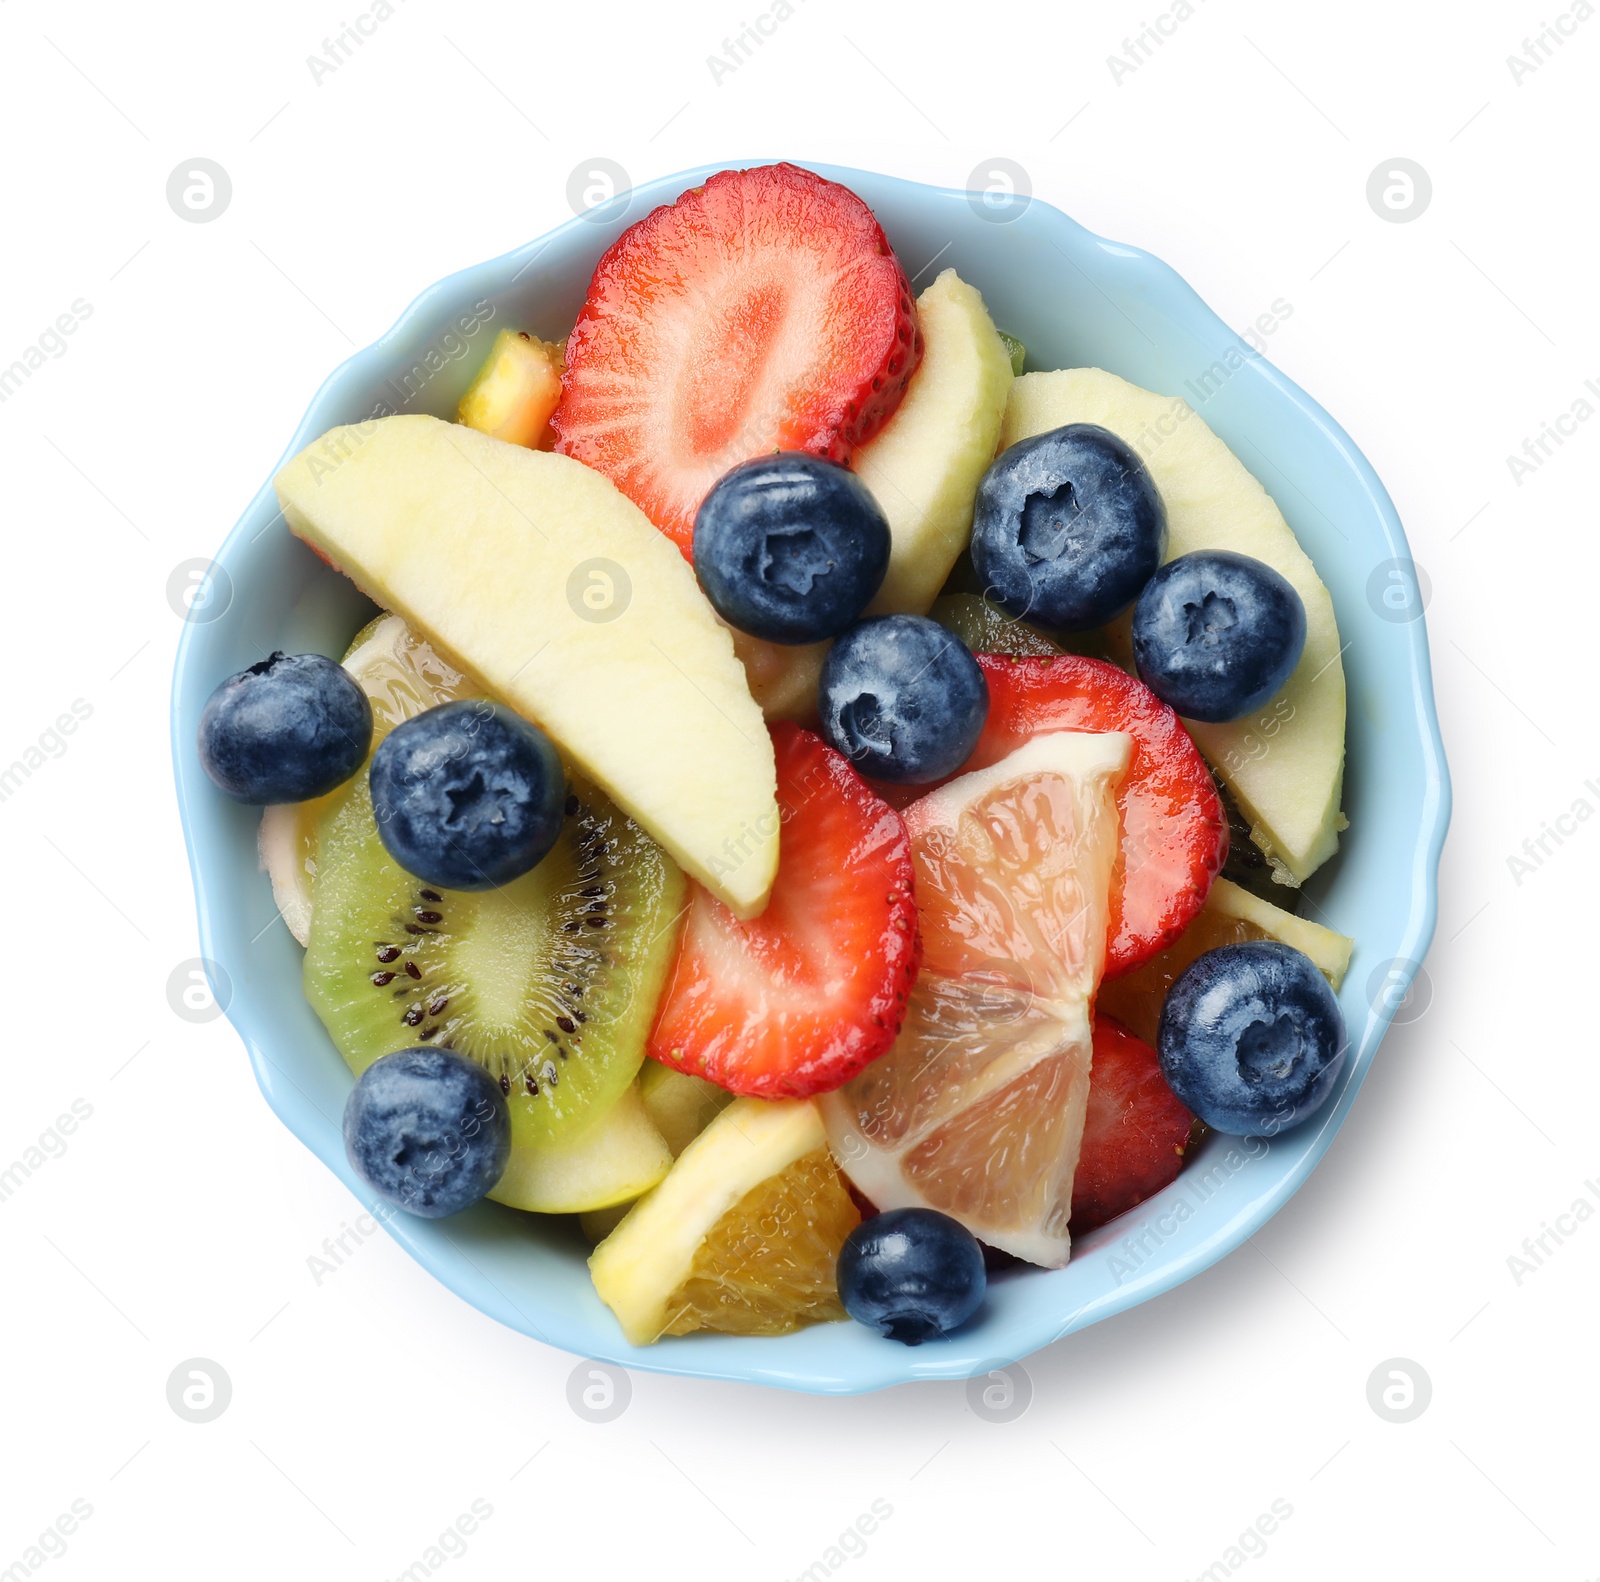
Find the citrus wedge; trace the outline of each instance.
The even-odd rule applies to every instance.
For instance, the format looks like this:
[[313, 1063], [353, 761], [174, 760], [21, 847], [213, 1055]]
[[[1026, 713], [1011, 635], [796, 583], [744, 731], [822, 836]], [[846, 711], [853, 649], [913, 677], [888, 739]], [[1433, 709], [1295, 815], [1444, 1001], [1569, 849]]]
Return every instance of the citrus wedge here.
[[645, 1195], [592, 1254], [589, 1264], [596, 1291], [616, 1315], [630, 1343], [640, 1345], [703, 1328], [738, 1334], [782, 1334], [812, 1322], [845, 1318], [836, 1290], [835, 1263], [845, 1239], [861, 1218], [828, 1151], [823, 1124], [813, 1101], [765, 1101], [743, 1096], [728, 1106], [687, 1146], [661, 1184]]
[[1121, 837], [1115, 794], [1130, 761], [1132, 742], [1124, 733], [1062, 732], [1036, 737], [997, 764], [952, 781], [907, 808], [925, 959], [901, 1034], [890, 1050], [844, 1087], [820, 1100], [833, 1153], [861, 1191], [881, 1209], [924, 1205], [955, 1217], [983, 1241], [1037, 1264], [1055, 1268], [1067, 1262], [1073, 1180], [1083, 1132], [1092, 1050], [1091, 1007], [1104, 965], [1111, 881]]

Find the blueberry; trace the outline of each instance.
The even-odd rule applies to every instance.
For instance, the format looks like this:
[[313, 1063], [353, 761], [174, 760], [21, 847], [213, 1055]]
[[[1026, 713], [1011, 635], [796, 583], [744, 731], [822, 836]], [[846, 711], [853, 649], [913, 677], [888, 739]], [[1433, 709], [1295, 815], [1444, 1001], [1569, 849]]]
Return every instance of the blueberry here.
[[944, 1335], [969, 1319], [983, 1300], [987, 1279], [982, 1249], [975, 1237], [954, 1219], [928, 1208], [889, 1210], [863, 1222], [849, 1235], [838, 1257], [836, 1273], [840, 1298], [850, 1317], [910, 1346]]
[[459, 890], [483, 890], [505, 884], [529, 871], [549, 852], [560, 831], [566, 792], [562, 766], [554, 746], [543, 732], [503, 706], [481, 700], [464, 700], [436, 706], [397, 726], [373, 755], [370, 780], [374, 812], [382, 844], [401, 867], [429, 883]]
[[347, 1100], [342, 1121], [347, 1158], [358, 1175], [386, 1200], [422, 1217], [436, 1218], [458, 1212], [483, 1198], [498, 1182], [510, 1157], [511, 1112], [496, 1080], [479, 1064], [449, 1049], [415, 1047], [380, 1057], [363, 1072]]
[[1159, 1023], [1157, 1050], [1162, 1073], [1178, 1099], [1214, 1130], [1237, 1135], [1274, 1135], [1305, 1120], [1328, 1099], [1346, 1055], [1346, 1034], [1340, 1007], [1325, 977], [1305, 954], [1273, 939], [1222, 946], [1200, 956], [1179, 976], [1166, 997]]
[[987, 681], [968, 648], [952, 633], [927, 617], [899, 614], [863, 620], [835, 641], [824, 662], [818, 687], [822, 736], [864, 775], [891, 783], [926, 784], [956, 772], [969, 756], [985, 723], [989, 704]]
[[351, 777], [365, 760], [373, 730], [373, 715], [366, 694], [341, 666], [319, 654], [289, 656], [278, 652], [226, 680], [213, 691], [200, 716], [197, 747], [201, 764], [214, 783], [230, 797], [248, 804], [296, 803], [325, 794]]
[[1133, 654], [1140, 679], [1181, 716], [1213, 724], [1240, 719], [1270, 701], [1283, 688], [1299, 661], [1306, 639], [1306, 615], [1300, 595], [1284, 577], [1261, 561], [1230, 551], [1197, 551], [1163, 565], [1145, 587], [1135, 607], [1132, 630]]
[[1160, 564], [1168, 536], [1165, 507], [1144, 463], [1124, 441], [1108, 430], [1092, 424], [1071, 424], [1011, 445], [992, 463], [978, 487], [971, 550], [973, 565], [990, 598], [1013, 615], [1065, 633], [1100, 627], [1128, 608]]
[[855, 621], [878, 591], [890, 562], [890, 530], [883, 512], [861, 479], [836, 463], [805, 452], [788, 452], [756, 458], [733, 468], [716, 483], [698, 509], [693, 536], [693, 563], [704, 592], [718, 613], [735, 628], [775, 643], [799, 645], [834, 637]]

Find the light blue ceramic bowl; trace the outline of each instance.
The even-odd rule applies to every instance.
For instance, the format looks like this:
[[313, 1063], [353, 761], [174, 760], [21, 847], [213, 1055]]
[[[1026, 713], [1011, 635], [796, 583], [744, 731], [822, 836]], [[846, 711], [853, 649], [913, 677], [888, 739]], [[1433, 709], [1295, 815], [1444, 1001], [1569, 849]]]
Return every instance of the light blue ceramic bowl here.
[[[1350, 724], [1344, 804], [1353, 824], [1340, 855], [1312, 884], [1317, 915], [1358, 942], [1341, 998], [1353, 1048], [1336, 1095], [1315, 1121], [1269, 1144], [1212, 1137], [1176, 1183], [1132, 1213], [1080, 1241], [1066, 1270], [1022, 1272], [993, 1282], [982, 1317], [956, 1337], [910, 1350], [847, 1322], [779, 1338], [685, 1337], [633, 1349], [591, 1287], [577, 1229], [486, 1204], [444, 1223], [399, 1216], [387, 1228], [439, 1280], [503, 1324], [573, 1353], [634, 1367], [834, 1393], [862, 1392], [918, 1378], [964, 1378], [1151, 1298], [1204, 1269], [1261, 1227], [1305, 1180], [1342, 1122], [1435, 927], [1437, 864], [1448, 820], [1450, 788], [1435, 714], [1424, 623], [1383, 600], [1394, 561], [1410, 564], [1404, 534], [1384, 487], [1339, 424], [1269, 363], [1252, 354], [1176, 273], [1149, 254], [1096, 237], [1042, 201], [998, 211], [964, 194], [861, 171], [819, 167], [870, 202], [919, 289], [947, 266], [981, 289], [997, 323], [1026, 341], [1030, 368], [1100, 365], [1150, 389], [1188, 397], [1273, 494], [1331, 589], [1346, 650]], [[254, 847], [258, 812], [226, 802], [200, 771], [193, 748], [200, 709], [215, 683], [276, 648], [339, 655], [372, 607], [287, 533], [267, 483], [229, 536], [180, 642], [173, 692], [174, 769], [198, 899], [201, 942], [266, 1098], [286, 1125], [367, 1203], [373, 1196], [346, 1165], [338, 1122], [352, 1079], [300, 991], [301, 953], [276, 914]], [[557, 339], [572, 325], [597, 258], [626, 225], [710, 175], [711, 166], [653, 183], [506, 256], [454, 274], [422, 293], [386, 336], [333, 372], [285, 449], [286, 459], [323, 431], [389, 406], [453, 417], [458, 398], [501, 324]], [[1219, 360], [1228, 375], [1202, 403], [1194, 388]]]

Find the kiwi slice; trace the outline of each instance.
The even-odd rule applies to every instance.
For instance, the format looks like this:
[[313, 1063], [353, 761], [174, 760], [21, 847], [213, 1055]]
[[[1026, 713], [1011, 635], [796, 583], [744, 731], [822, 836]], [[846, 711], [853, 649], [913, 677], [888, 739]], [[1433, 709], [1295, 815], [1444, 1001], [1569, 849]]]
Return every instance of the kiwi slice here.
[[1012, 655], [1049, 657], [1064, 652], [1109, 660], [1125, 668], [1115, 649], [1116, 622], [1109, 628], [1074, 634], [1050, 633], [1007, 614], [983, 596], [981, 591], [951, 591], [947, 591], [935, 600], [928, 613], [930, 617], [956, 634], [972, 651]]
[[676, 946], [675, 921], [684, 909], [686, 882], [674, 862], [596, 789], [571, 780], [562, 831], [553, 849], [534, 870], [500, 889], [471, 893], [432, 888], [394, 864], [378, 838], [366, 775], [357, 775], [323, 814], [318, 829], [314, 908], [304, 973], [304, 990], [346, 1061], [358, 1074], [380, 1055], [432, 1042], [473, 1057], [493, 1075], [512, 1104], [513, 1150], [570, 1141], [611, 1108], [638, 1075], [654, 1010]]
[[[428, 887], [393, 863], [378, 840], [365, 773], [310, 808], [316, 825], [308, 837], [315, 867], [304, 989], [347, 1063], [358, 1073], [383, 1053], [435, 1042], [475, 1057], [496, 1076], [511, 1106], [513, 1139], [512, 1195], [493, 1194], [519, 1208], [545, 1205], [518, 1201], [514, 1183], [535, 1177], [525, 1151], [570, 1143], [611, 1112], [638, 1074], [651, 1021], [670, 965], [686, 900], [686, 881], [674, 861], [602, 794], [569, 769], [566, 819], [555, 849], [530, 874], [494, 892], [464, 893]], [[374, 702], [375, 746], [394, 724], [438, 703], [473, 694], [472, 684], [397, 617], [384, 614], [357, 634], [345, 661]]]

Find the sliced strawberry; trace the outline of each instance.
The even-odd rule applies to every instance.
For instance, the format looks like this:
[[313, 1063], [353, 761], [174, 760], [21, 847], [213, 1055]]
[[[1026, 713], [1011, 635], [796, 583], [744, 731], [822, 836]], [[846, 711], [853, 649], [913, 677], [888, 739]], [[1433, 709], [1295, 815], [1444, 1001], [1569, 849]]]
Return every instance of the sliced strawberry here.
[[1111, 1018], [1096, 1015], [1093, 1026], [1093, 1057], [1083, 1140], [1073, 1187], [1069, 1229], [1076, 1238], [1130, 1209], [1170, 1183], [1180, 1172], [1195, 1119], [1170, 1090], [1160, 1071], [1156, 1051]]
[[921, 960], [909, 840], [899, 815], [869, 789], [846, 760], [808, 731], [786, 722], [772, 726], [781, 823], [779, 870], [767, 910], [755, 921], [743, 922], [695, 882], [675, 965], [650, 1038], [648, 1053], [657, 1060], [740, 1093], [769, 1098], [809, 1096], [839, 1087], [891, 1044], [900, 1028]]
[[1177, 715], [1138, 680], [1106, 661], [1071, 655], [1014, 659], [1000, 656], [979, 656], [991, 697], [985, 729], [966, 767], [975, 770], [999, 761], [1035, 735], [1052, 730], [1125, 731], [1134, 739], [1132, 761], [1117, 798], [1123, 821], [1122, 860], [1114, 877], [1105, 977], [1109, 979], [1138, 966], [1176, 939], [1200, 910], [1228, 852], [1228, 825], [1211, 773]]
[[873, 436], [895, 411], [919, 363], [923, 348], [909, 282], [869, 207], [847, 188], [790, 164], [724, 171], [630, 227], [602, 257], [567, 345], [562, 398], [551, 420], [559, 451], [603, 472], [689, 555], [695, 511], [713, 483], [732, 466], [766, 451], [804, 449], [849, 465], [854, 449]]
[[[1113, 878], [1105, 979], [1131, 971], [1176, 939], [1199, 911], [1228, 853], [1228, 825], [1211, 774], [1176, 714], [1137, 679], [1105, 661], [1072, 655], [1018, 658], [980, 653], [977, 657], [989, 687], [990, 705], [985, 727], [961, 774], [993, 765], [1038, 734], [1059, 730], [1124, 731], [1134, 739], [1132, 762], [1116, 798], [1123, 820], [1122, 856]], [[930, 787], [884, 792], [895, 805], [904, 805]]]

